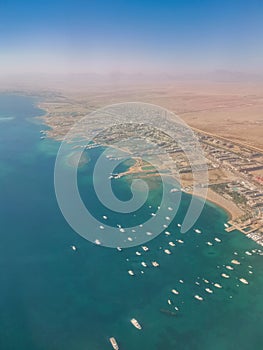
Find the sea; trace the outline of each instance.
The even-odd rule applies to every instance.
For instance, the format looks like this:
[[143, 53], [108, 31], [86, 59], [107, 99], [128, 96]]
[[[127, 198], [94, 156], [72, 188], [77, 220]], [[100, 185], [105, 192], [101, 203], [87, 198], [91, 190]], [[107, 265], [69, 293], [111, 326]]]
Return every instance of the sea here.
[[[191, 199], [191, 195], [183, 193], [179, 209], [175, 217], [164, 231], [146, 244], [149, 249], [146, 253], [140, 245], [120, 251], [94, 244], [77, 234], [69, 225], [59, 209], [54, 190], [54, 168], [56, 156], [60, 143], [51, 139], [42, 139], [40, 131], [47, 128], [39, 117], [45, 113], [37, 107], [41, 97], [7, 93], [1, 93], [0, 98], [0, 330], [0, 350], [111, 350], [110, 337], [115, 337], [121, 350], [263, 350], [263, 281], [261, 247], [238, 231], [226, 232], [224, 224], [228, 219], [228, 214], [221, 208], [208, 202], [194, 227], [182, 234], [178, 225], [182, 222]], [[110, 224], [136, 225], [155, 209], [161, 196], [158, 178], [140, 215], [123, 217], [100, 205], [94, 194], [85, 195], [100, 148], [87, 151], [89, 162], [78, 171], [79, 189], [85, 203], [99, 220], [106, 214]], [[130, 180], [124, 177], [114, 181], [116, 194], [122, 201], [131, 198]], [[142, 330], [137, 329], [129, 322], [134, 317], [142, 326]], [[152, 267], [151, 261], [157, 261], [160, 267]], [[231, 263], [233, 259], [240, 261], [239, 266]], [[239, 278], [245, 278], [249, 284], [241, 283]], [[171, 255], [165, 254], [163, 249], [170, 249]], [[128, 274], [129, 269], [134, 271], [134, 277]], [[196, 300], [195, 295], [201, 296], [204, 300]], [[222, 273], [228, 274], [229, 278], [222, 278]], [[201, 233], [195, 233], [194, 228], [200, 229]], [[215, 287], [215, 283], [221, 284], [222, 288]], [[171, 293], [174, 288], [179, 294]], [[213, 293], [206, 292], [208, 287]], [[168, 245], [172, 241], [176, 246]], [[147, 267], [140, 265], [144, 261]], [[234, 270], [226, 269], [230, 265]]]

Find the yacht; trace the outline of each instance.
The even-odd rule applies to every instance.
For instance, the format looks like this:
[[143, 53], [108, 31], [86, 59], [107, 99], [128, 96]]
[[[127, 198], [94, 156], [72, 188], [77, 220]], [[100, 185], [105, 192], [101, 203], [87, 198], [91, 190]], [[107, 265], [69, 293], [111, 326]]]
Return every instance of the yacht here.
[[244, 278], [241, 278], [239, 279], [241, 283], [242, 282], [244, 284], [249, 284], [249, 282]]
[[173, 289], [172, 288], [172, 293], [178, 295], [179, 293], [177, 290]]
[[142, 246], [142, 248], [144, 251], [148, 251], [150, 249], [146, 246]]
[[169, 241], [169, 245], [173, 247], [175, 246], [175, 243], [171, 241], [170, 243]]
[[165, 249], [164, 252], [169, 255], [171, 254], [171, 251], [169, 249]]
[[147, 267], [147, 264], [145, 262], [141, 262], [141, 264], [143, 267]]
[[152, 264], [154, 267], [159, 267], [159, 263], [155, 261], [153, 261]]
[[220, 239], [216, 237], [215, 240], [217, 242], [221, 242], [221, 240]]
[[199, 234], [202, 232], [198, 229], [194, 229], [195, 232]]
[[221, 276], [225, 278], [229, 278], [230, 276], [224, 273], [222, 273]]
[[237, 260], [234, 259], [230, 262], [236, 265], [240, 265], [240, 262]]
[[203, 299], [201, 296], [197, 295], [193, 296], [198, 300], [202, 301]]
[[73, 251], [76, 251], [77, 249], [78, 248], [74, 245], [71, 246], [71, 247]]
[[112, 337], [109, 339], [112, 346], [114, 350], [119, 350], [119, 347], [115, 338], [113, 337]]
[[223, 287], [218, 283], [216, 283], [213, 285], [217, 288], [221, 289]]
[[212, 293], [214, 292], [209, 288], [206, 288], [205, 291], [211, 294]]
[[139, 323], [135, 318], [132, 318], [130, 321], [134, 327], [138, 329], [139, 330], [143, 329], [142, 328], [142, 327]]
[[118, 252], [119, 251], [122, 251], [122, 248], [121, 247], [117, 247]]
[[132, 276], [134, 276], [134, 272], [131, 270], [129, 270], [128, 273]]

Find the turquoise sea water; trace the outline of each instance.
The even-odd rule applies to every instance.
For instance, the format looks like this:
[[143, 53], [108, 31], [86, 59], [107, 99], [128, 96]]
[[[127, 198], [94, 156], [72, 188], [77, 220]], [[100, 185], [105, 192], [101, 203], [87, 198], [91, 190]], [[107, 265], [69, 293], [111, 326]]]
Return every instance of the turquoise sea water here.
[[[203, 233], [198, 235], [192, 230], [184, 234], [180, 233], [177, 223], [181, 223], [191, 196], [184, 195], [178, 214], [168, 229], [172, 236], [161, 235], [147, 244], [150, 250], [144, 253], [140, 246], [119, 252], [114, 249], [99, 247], [80, 237], [69, 227], [59, 210], [53, 189], [53, 172], [56, 152], [60, 144], [51, 140], [41, 140], [39, 131], [45, 127], [34, 117], [43, 113], [34, 106], [37, 100], [31, 97], [2, 94], [0, 98], [0, 233], [0, 350], [95, 350], [112, 349], [107, 338], [115, 336], [122, 350], [211, 350], [258, 350], [263, 348], [263, 297], [262, 256], [257, 254], [258, 245], [239, 232], [225, 233], [223, 224], [227, 219], [226, 213], [215, 205], [207, 204], [196, 225]], [[90, 153], [88, 166], [79, 172], [79, 188], [85, 202], [98, 218], [105, 214], [105, 208], [100, 207], [95, 197], [85, 198], [85, 187], [90, 181], [90, 172], [98, 150]], [[129, 182], [118, 179], [116, 194], [123, 199], [130, 198]], [[150, 215], [148, 204], [156, 207], [160, 195], [158, 185], [153, 191], [141, 215]], [[120, 218], [113, 213], [106, 212], [112, 224], [139, 221], [141, 216]], [[143, 260], [148, 264], [155, 259], [160, 263], [160, 268], [145, 268], [140, 265]], [[133, 316], [144, 326], [142, 331], [136, 330], [129, 321]], [[239, 282], [240, 276], [249, 280], [249, 286]], [[196, 293], [205, 299], [201, 302], [193, 298]], [[219, 282], [223, 289], [215, 288], [211, 282]], [[215, 292], [209, 295], [205, 290], [208, 286]], [[163, 254], [166, 247], [172, 251], [171, 255]], [[232, 259], [240, 260], [240, 265], [231, 264]], [[227, 270], [224, 265], [233, 265], [234, 271]], [[230, 279], [221, 278], [223, 272], [230, 275]], [[131, 269], [136, 273], [133, 277], [126, 272]], [[169, 246], [168, 241], [175, 241], [176, 247]], [[172, 289], [179, 290], [179, 295], [171, 294]], [[71, 248], [72, 243], [78, 247], [75, 253]], [[173, 311], [174, 316], [159, 310]], [[253, 251], [252, 256], [248, 256], [244, 251]], [[214, 241], [215, 236], [221, 239], [221, 243]], [[213, 242], [213, 246], [207, 246], [206, 241]], [[143, 255], [137, 256], [135, 251], [140, 251]], [[184, 240], [182, 245], [175, 240]]]

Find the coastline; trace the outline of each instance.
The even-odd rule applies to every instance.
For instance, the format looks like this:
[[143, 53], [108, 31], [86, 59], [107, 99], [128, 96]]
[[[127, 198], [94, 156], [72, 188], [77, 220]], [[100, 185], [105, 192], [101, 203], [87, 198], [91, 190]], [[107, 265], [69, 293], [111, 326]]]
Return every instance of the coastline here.
[[[199, 197], [205, 199], [206, 201], [218, 206], [225, 211], [228, 215], [228, 221], [237, 219], [239, 217], [245, 214], [244, 213], [240, 208], [238, 208], [234, 203], [229, 200], [226, 199], [217, 193], [212, 190], [213, 189], [208, 188], [207, 194], [205, 198], [200, 195]], [[185, 192], [187, 193], [192, 195], [192, 192]]]

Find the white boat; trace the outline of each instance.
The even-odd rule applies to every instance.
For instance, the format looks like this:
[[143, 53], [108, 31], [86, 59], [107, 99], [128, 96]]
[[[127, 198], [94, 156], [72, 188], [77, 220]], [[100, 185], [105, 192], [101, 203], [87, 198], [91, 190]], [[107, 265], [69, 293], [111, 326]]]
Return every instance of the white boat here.
[[171, 211], [174, 209], [172, 207], [168, 207], [168, 210]]
[[251, 256], [253, 254], [251, 252], [247, 251], [246, 250], [245, 254]]
[[103, 230], [105, 228], [103, 227], [105, 226], [101, 225], [98, 227]]
[[142, 246], [142, 248], [144, 251], [148, 251], [150, 249], [146, 246]]
[[229, 278], [230, 276], [224, 273], [222, 273], [221, 276], [225, 278]]
[[214, 286], [217, 288], [221, 289], [223, 287], [218, 283], [214, 283]]
[[171, 251], [169, 249], [165, 249], [164, 252], [169, 255], [171, 254]]
[[230, 270], [234, 270], [234, 268], [232, 266], [228, 265], [226, 265], [226, 269]]
[[199, 234], [201, 233], [201, 230], [197, 229], [194, 229], [195, 232]]
[[155, 261], [153, 261], [152, 264], [153, 267], [159, 267], [159, 263]]
[[147, 267], [147, 264], [145, 262], [141, 262], [141, 264], [143, 267]]
[[179, 192], [179, 189], [175, 188], [173, 188], [170, 190], [170, 194], [171, 193]]
[[177, 240], [178, 243], [183, 244], [184, 242], [185, 241], [178, 239], [180, 240]]
[[171, 241], [170, 243], [169, 241], [169, 245], [173, 247], [175, 246], [175, 243]]
[[94, 244], [101, 245], [101, 243], [99, 239], [97, 239], [93, 242], [96, 243]]
[[129, 270], [128, 273], [132, 276], [134, 276], [134, 272], [131, 270]]
[[120, 228], [119, 231], [123, 233], [125, 232], [125, 229], [124, 228]]
[[103, 215], [103, 219], [106, 220], [107, 220], [107, 216], [105, 215]]
[[171, 219], [169, 216], [167, 216], [164, 218], [168, 221], [172, 220]]
[[118, 251], [122, 251], [122, 248], [118, 247], [117, 248]]
[[249, 282], [244, 278], [241, 278], [239, 279], [241, 283], [242, 282], [244, 284], [249, 284]]
[[229, 225], [225, 223], [224, 224], [224, 225], [227, 229], [229, 226]]
[[231, 263], [236, 265], [240, 265], [240, 262], [237, 260], [233, 259], [231, 262]]
[[132, 241], [134, 240], [130, 237], [126, 238], [129, 240], [127, 241]]
[[139, 330], [143, 329], [142, 328], [142, 327], [139, 323], [135, 318], [132, 318], [130, 321], [134, 327], [138, 329]]
[[181, 224], [177, 224], [178, 227], [181, 227]]
[[114, 337], [110, 337], [112, 338], [109, 338], [109, 340], [114, 350], [119, 350], [119, 347], [115, 338]]
[[217, 242], [221, 242], [221, 240], [220, 239], [216, 237], [215, 240]]
[[71, 246], [71, 247], [73, 251], [76, 251], [77, 249], [78, 248], [74, 245]]
[[202, 301], [203, 299], [201, 296], [197, 295], [195, 295], [194, 298], [198, 299], [196, 300]]
[[172, 303], [170, 299], [167, 300], [169, 301], [167, 301], [170, 306]]
[[137, 251], [136, 250], [136, 254], [137, 256], [141, 256], [141, 253]]
[[179, 293], [177, 290], [173, 289], [172, 288], [172, 293], [176, 295], [180, 294]]
[[170, 235], [172, 234], [168, 231], [165, 231], [165, 235], [169, 236]]
[[156, 215], [156, 213], [151, 213], [151, 214], [154, 218]]
[[206, 242], [207, 245], [212, 246], [214, 245], [212, 243], [208, 241], [209, 242]]
[[211, 294], [212, 293], [214, 292], [209, 288], [205, 288], [205, 291]]

